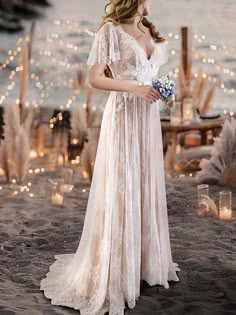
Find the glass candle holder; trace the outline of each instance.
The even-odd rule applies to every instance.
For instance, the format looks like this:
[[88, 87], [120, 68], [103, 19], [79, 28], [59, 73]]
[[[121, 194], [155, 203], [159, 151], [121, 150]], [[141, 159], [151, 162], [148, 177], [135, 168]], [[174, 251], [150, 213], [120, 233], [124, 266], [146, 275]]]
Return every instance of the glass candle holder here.
[[179, 101], [175, 101], [174, 109], [170, 114], [170, 118], [171, 124], [176, 125], [180, 124], [182, 120], [181, 115], [181, 102]]
[[64, 180], [62, 179], [55, 179], [51, 181], [51, 202], [53, 205], [57, 205], [62, 206], [64, 203]]
[[201, 184], [197, 186], [198, 198], [198, 213], [201, 215], [206, 215], [208, 214], [210, 209], [209, 208], [208, 197], [209, 199], [209, 185], [205, 184]]
[[219, 192], [219, 218], [222, 219], [231, 219], [232, 217], [232, 192], [230, 191], [223, 191]]
[[63, 189], [64, 193], [68, 193], [72, 191], [73, 187], [72, 183], [73, 175], [73, 170], [70, 168], [62, 168], [61, 173], [62, 179], [64, 180], [64, 184]]
[[185, 98], [183, 101], [183, 120], [186, 121], [190, 122], [193, 118], [193, 99], [191, 98]]
[[44, 177], [43, 179], [40, 179], [39, 184], [37, 188], [37, 193], [39, 198], [45, 198], [47, 195], [48, 189], [47, 185], [48, 187], [48, 179], [47, 181]]

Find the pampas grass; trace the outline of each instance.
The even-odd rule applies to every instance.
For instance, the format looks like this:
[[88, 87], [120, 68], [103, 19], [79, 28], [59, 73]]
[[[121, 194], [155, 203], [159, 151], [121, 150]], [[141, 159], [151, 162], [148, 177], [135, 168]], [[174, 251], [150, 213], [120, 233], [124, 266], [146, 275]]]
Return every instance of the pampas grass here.
[[77, 71], [73, 81], [73, 89], [79, 93], [82, 90], [86, 87], [86, 73], [87, 69], [86, 65], [82, 64], [80, 67]]
[[28, 113], [23, 123], [24, 127], [25, 130], [28, 135], [31, 135], [32, 133], [33, 124], [35, 112], [35, 109], [32, 105], [29, 109]]
[[95, 110], [91, 120], [91, 126], [96, 128], [100, 128], [101, 127], [101, 123], [103, 115], [103, 111], [99, 108], [97, 108], [96, 111]]
[[222, 131], [219, 137], [215, 139], [211, 156], [210, 160], [202, 159], [200, 163], [201, 171], [197, 175], [196, 180], [201, 183], [209, 183], [226, 184], [236, 186], [236, 177], [232, 183], [232, 176], [229, 176], [231, 174], [232, 170], [236, 168], [236, 121], [234, 118], [231, 122], [227, 120], [224, 123]]
[[[97, 103], [96, 110], [91, 111], [91, 107], [93, 96], [93, 89], [89, 90], [87, 96], [87, 106], [86, 110], [80, 105], [75, 106], [72, 112], [71, 125], [72, 129], [71, 132], [72, 138], [78, 138], [81, 144], [84, 144], [82, 153], [81, 154], [81, 164], [87, 172], [90, 182], [92, 178], [97, 149], [100, 133], [100, 128], [103, 115], [104, 105], [104, 94], [101, 94], [99, 98]], [[89, 141], [87, 143], [85, 139]], [[89, 126], [87, 125], [89, 121]]]
[[68, 137], [69, 139], [68, 131], [64, 130], [61, 135], [61, 153], [63, 157], [63, 161], [65, 165], [68, 161]]
[[89, 127], [91, 124], [91, 110], [92, 102], [94, 94], [94, 88], [90, 86], [89, 85], [87, 92], [86, 110], [87, 118], [87, 126]]
[[17, 177], [18, 183], [22, 183], [27, 173], [29, 165], [29, 161], [30, 147], [29, 138], [23, 126], [21, 126], [18, 134], [15, 139], [15, 152], [14, 156], [15, 160], [15, 172]]
[[42, 155], [44, 150], [44, 140], [45, 134], [44, 125], [40, 125], [36, 130], [37, 134], [37, 153], [40, 155]]
[[4, 140], [2, 141], [1, 150], [1, 164], [5, 174], [7, 181], [10, 181], [15, 173], [15, 160], [14, 156], [16, 148], [15, 145], [15, 140], [20, 130], [20, 126], [19, 109], [17, 105], [13, 103], [10, 103], [5, 106], [4, 113], [4, 120], [5, 124], [4, 129]]
[[210, 109], [212, 105], [212, 101], [214, 94], [215, 88], [215, 84], [210, 87], [206, 96], [204, 97], [208, 83], [208, 76], [203, 73], [202, 67], [199, 67], [197, 76], [195, 80], [193, 80], [192, 71], [193, 66], [192, 49], [192, 36], [189, 40], [190, 44], [188, 50], [189, 50], [188, 55], [188, 61], [186, 74], [184, 70], [183, 61], [182, 60], [179, 67], [179, 71], [177, 83], [177, 95], [176, 99], [183, 103], [184, 98], [192, 98], [194, 103], [195, 107], [199, 108], [202, 114], [206, 114]]
[[100, 133], [100, 128], [89, 128], [88, 131], [88, 141], [89, 142], [85, 143], [84, 148], [81, 155], [81, 164], [85, 169], [88, 174], [90, 182], [92, 181], [93, 172], [94, 168], [94, 164], [95, 162], [98, 144]]
[[199, 93], [200, 88], [203, 76], [203, 71], [202, 67], [199, 67], [196, 80], [193, 83], [192, 91], [192, 95], [194, 99], [197, 99], [197, 97]]
[[103, 118], [104, 104], [104, 96], [105, 95], [101, 94], [96, 107], [96, 111], [94, 111], [92, 116], [91, 119], [91, 126], [94, 127], [99, 127], [101, 126], [102, 116]]
[[190, 90], [189, 89], [183, 67], [182, 63], [179, 67], [179, 74], [177, 84], [177, 90], [178, 100], [184, 101], [183, 100], [183, 99], [188, 97], [189, 95]]
[[20, 124], [19, 108], [15, 103], [10, 103], [5, 106], [4, 119], [5, 124], [4, 129], [4, 140], [2, 141], [0, 153], [0, 163], [4, 171], [7, 182], [11, 181], [12, 177], [15, 176], [20, 184], [23, 181], [27, 173], [29, 161], [31, 127], [33, 122], [34, 114], [33, 108], [30, 110], [28, 114], [24, 123]]
[[9, 160], [7, 154], [7, 143], [6, 141], [2, 141], [0, 149], [0, 164], [4, 172], [6, 179], [7, 182], [10, 182], [11, 180], [11, 165], [9, 164]]
[[193, 99], [193, 103], [200, 109], [201, 114], [206, 114], [210, 109], [212, 105], [212, 101], [214, 96], [215, 88], [215, 84], [214, 84], [209, 88], [207, 93], [205, 97], [205, 94], [208, 83], [208, 77], [204, 75], [203, 75], [201, 67], [199, 70], [198, 75], [195, 81], [196, 82], [192, 81], [189, 85], [183, 70], [182, 64], [179, 68], [179, 74], [177, 84], [177, 99], [181, 101], [182, 103], [185, 98], [191, 98]]
[[4, 130], [4, 136], [10, 138], [8, 139], [17, 137], [16, 136], [19, 132], [20, 126], [19, 107], [14, 103], [9, 103], [5, 106], [4, 111], [4, 121], [5, 125]]
[[77, 105], [75, 105], [72, 111], [71, 120], [71, 134], [72, 138], [76, 138], [80, 140], [79, 141], [83, 143], [85, 139], [87, 136], [87, 118], [85, 109], [79, 104]]
[[62, 156], [63, 160], [63, 164], [66, 164], [68, 161], [68, 140], [69, 134], [68, 136], [68, 131], [64, 130], [63, 131], [55, 132], [53, 136], [53, 146], [57, 157], [56, 164], [59, 164], [59, 157]]
[[209, 89], [205, 99], [202, 106], [201, 105], [200, 110], [201, 114], [206, 114], [210, 109], [212, 103], [212, 99], [213, 99], [216, 87], [216, 86], [215, 82]]
[[196, 102], [197, 104], [201, 104], [203, 102], [203, 98], [205, 91], [206, 88], [208, 83], [208, 78], [207, 76], [203, 76], [201, 80], [201, 83], [199, 87], [198, 94], [196, 96]]
[[22, 183], [27, 173], [29, 164], [30, 144], [31, 140], [32, 126], [34, 118], [34, 111], [33, 107], [30, 108], [27, 116], [24, 122], [24, 109], [29, 73], [29, 61], [32, 49], [32, 41], [34, 30], [34, 24], [33, 22], [29, 37], [28, 45], [22, 49], [20, 57], [19, 88], [20, 86], [19, 108], [15, 103], [10, 103], [5, 107], [4, 120], [5, 125], [4, 130], [4, 139], [1, 146], [0, 162], [4, 171], [7, 181], [11, 181], [13, 175], [15, 175], [19, 183]]
[[208, 205], [209, 209], [209, 213], [211, 213], [214, 217], [218, 217], [218, 210], [216, 204], [213, 199], [208, 196], [206, 196], [205, 195], [204, 200]]

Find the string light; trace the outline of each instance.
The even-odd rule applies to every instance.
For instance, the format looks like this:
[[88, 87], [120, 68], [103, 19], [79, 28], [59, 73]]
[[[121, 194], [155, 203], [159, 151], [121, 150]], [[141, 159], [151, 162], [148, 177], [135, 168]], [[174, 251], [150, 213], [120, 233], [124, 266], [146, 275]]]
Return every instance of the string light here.
[[[50, 81], [49, 76], [55, 70], [51, 70], [42, 63], [38, 58], [47, 58], [50, 63], [56, 65], [58, 70], [58, 66], [68, 69], [70, 71], [78, 69], [79, 63], [71, 63], [67, 57], [56, 53], [54, 49], [49, 47], [45, 47], [37, 49], [39, 55], [35, 59], [31, 59], [30, 63], [35, 68], [33, 72], [30, 76], [30, 79], [39, 93], [38, 97], [32, 101], [36, 108], [45, 104], [46, 101], [52, 93], [55, 87], [72, 89], [73, 79], [66, 80], [58, 73]], [[89, 48], [85, 45], [79, 46], [62, 38], [59, 31], [55, 31], [45, 33], [39, 29], [37, 35], [40, 39], [45, 40], [48, 45], [53, 45], [56, 43], [63, 47], [66, 50], [72, 50], [82, 54], [87, 54]], [[212, 65], [216, 71], [220, 73], [223, 77], [225, 75], [234, 78], [236, 74], [235, 71], [218, 63], [215, 57], [209, 56], [207, 53], [198, 51], [198, 46], [194, 45], [197, 47], [193, 49], [195, 59], [205, 65]], [[204, 34], [199, 34], [195, 32], [192, 39], [202, 46], [203, 41], [205, 49], [207, 46], [208, 51], [215, 52], [222, 52], [236, 59], [236, 49], [223, 45], [207, 42], [207, 36]], [[68, 20], [59, 20], [57, 19], [52, 21], [56, 27], [65, 27], [74, 32], [82, 35], [84, 34], [91, 37], [95, 37], [96, 33], [87, 28], [83, 28], [76, 22]], [[9, 75], [9, 82], [6, 87], [6, 89], [0, 96], [0, 104], [2, 104], [12, 93], [16, 87], [15, 76], [21, 70], [18, 65]], [[9, 65], [11, 63], [15, 61], [17, 56], [22, 50], [23, 39], [19, 38], [16, 43], [16, 47], [8, 51], [7, 57], [0, 67], [0, 70], [6, 69]], [[216, 85], [225, 95], [234, 95], [236, 92], [235, 88], [229, 88], [225, 82], [211, 75], [206, 75], [208, 81], [216, 84]], [[69, 109], [71, 105], [76, 99], [76, 92], [74, 94], [62, 103], [63, 108]], [[167, 37], [170, 40], [179, 41], [181, 37], [179, 31], [170, 32]], [[169, 75], [178, 78], [178, 72], [176, 68], [169, 71]], [[175, 49], [171, 49], [171, 55], [176, 57], [179, 53], [179, 51]], [[40, 79], [42, 73], [46, 74], [48, 79], [44, 81]], [[198, 74], [196, 72], [192, 75], [196, 78]], [[29, 35], [25, 40], [27, 42], [29, 39]]]
[[16, 43], [16, 46], [18, 46], [20, 47], [18, 47], [14, 50], [10, 49], [9, 51], [8, 49], [8, 56], [0, 65], [0, 71], [1, 71], [9, 67], [12, 62], [14, 61], [17, 56], [21, 51], [23, 49], [18, 45], [20, 45], [21, 41], [22, 43], [22, 38], [19, 38]]
[[203, 64], [215, 65], [214, 66], [217, 71], [222, 73], [222, 75], [229, 75], [231, 77], [236, 75], [235, 71], [232, 70], [228, 68], [222, 66], [218, 63], [217, 63], [215, 59], [213, 58], [208, 57], [207, 54], [201, 53], [196, 53], [195, 55], [195, 59], [197, 60], [201, 60]]

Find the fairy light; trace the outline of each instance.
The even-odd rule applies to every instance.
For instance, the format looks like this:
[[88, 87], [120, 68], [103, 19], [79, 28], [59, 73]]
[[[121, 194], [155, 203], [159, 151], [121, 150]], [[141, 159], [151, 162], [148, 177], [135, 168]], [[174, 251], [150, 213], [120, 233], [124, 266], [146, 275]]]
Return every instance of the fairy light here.
[[76, 165], [80, 163], [80, 156], [75, 156], [77, 157], [73, 160], [71, 160], [71, 164]]
[[[216, 52], [222, 52], [229, 56], [234, 56], [232, 57], [236, 58], [236, 49], [231, 47], [227, 47], [226, 45], [222, 44], [222, 45], [211, 43], [207, 42], [209, 43], [204, 43], [208, 46], [205, 48], [207, 48]], [[206, 42], [207, 40], [207, 38], [205, 34], [195, 34], [193, 37], [194, 39], [198, 41], [199, 38]]]
[[[30, 169], [28, 171], [29, 174], [36, 174], [45, 173], [46, 171], [46, 170], [43, 166], [42, 168]], [[32, 185], [32, 184], [30, 181], [27, 185], [27, 187], [31, 187]], [[40, 157], [40, 154], [39, 155]]]
[[[30, 77], [39, 93], [39, 98], [34, 100], [34, 107], [42, 106], [52, 93], [54, 87], [66, 87], [71, 88], [73, 80], [64, 80], [61, 75], [57, 74], [52, 82], [48, 79], [43, 82], [36, 73], [38, 71], [34, 71]], [[88, 48], [84, 46], [79, 47], [73, 43], [65, 40], [61, 36], [59, 31], [55, 30], [51, 32], [44, 33], [39, 30], [38, 36], [41, 36], [49, 45], [53, 45], [55, 42], [67, 50], [80, 51], [78, 52], [87, 53]], [[50, 63], [63, 67], [69, 70], [77, 68], [79, 64], [75, 63], [71, 64], [68, 58], [55, 53], [55, 51], [49, 47], [38, 48], [38, 55], [39, 57], [48, 59]], [[204, 53], [200, 53], [195, 50], [196, 54], [195, 59], [203, 63], [214, 66], [216, 70], [226, 76], [235, 77], [235, 71], [224, 66], [224, 67], [218, 64], [216, 59]], [[82, 28], [79, 23], [68, 20], [62, 20], [54, 19], [53, 24], [57, 27], [64, 27], [68, 28], [72, 31], [81, 34], [85, 34], [91, 37], [95, 37], [96, 33], [87, 28]], [[236, 50], [225, 45], [218, 45], [214, 43], [207, 43], [207, 38], [205, 34], [201, 34], [195, 33], [193, 37], [200, 44], [204, 41], [204, 46], [209, 44], [209, 50], [216, 52], [221, 51], [229, 55], [236, 56]], [[2, 104], [14, 89], [16, 85], [14, 80], [15, 74], [22, 70], [18, 65], [14, 71], [10, 73], [9, 78], [10, 82], [7, 84], [6, 91], [0, 95], [0, 104]], [[5, 63], [2, 64], [0, 69], [5, 69], [9, 63], [14, 61], [16, 56], [21, 51], [22, 37], [17, 42], [17, 47], [8, 51], [8, 56]], [[228, 95], [235, 94], [235, 89], [228, 88], [224, 82], [210, 75], [207, 75], [206, 79], [210, 82], [216, 83], [216, 86], [221, 89], [222, 92]], [[41, 72], [47, 74], [47, 79], [52, 71], [36, 58], [31, 60], [30, 63]], [[61, 110], [68, 109], [76, 98], [75, 93], [63, 103], [62, 101]], [[179, 40], [181, 36], [179, 31], [177, 31], [168, 33], [168, 39], [175, 40]], [[178, 71], [170, 70], [168, 74], [176, 78], [178, 77]], [[172, 48], [171, 53], [172, 56], [176, 56], [179, 52], [178, 50]], [[194, 73], [194, 77], [196, 78], [198, 74]], [[52, 129], [53, 124], [49, 125]], [[29, 39], [27, 36], [26, 41]]]
[[15, 59], [19, 52], [21, 52], [21, 47], [17, 47], [20, 48], [14, 51], [10, 50], [8, 50], [8, 53], [7, 53], [9, 57], [8, 57], [1, 63], [0, 67], [0, 71], [4, 70], [4, 69], [8, 68]]
[[195, 59], [198, 60], [202, 61], [203, 65], [204, 64], [214, 65], [216, 70], [219, 72], [222, 72], [222, 75], [227, 75], [231, 76], [231, 77], [236, 75], [236, 73], [230, 69], [229, 69], [218, 64], [214, 58], [210, 58], [205, 55], [207, 54], [202, 54], [198, 53], [196, 54], [195, 55]]
[[[23, 40], [21, 37], [19, 37], [16, 42], [16, 47], [13, 51], [13, 49], [9, 49], [7, 54], [8, 54], [9, 57], [0, 65], [0, 71], [7, 68], [11, 65], [12, 62], [14, 62], [19, 53], [22, 51], [22, 47], [19, 46], [22, 44]], [[10, 82], [7, 84], [6, 91], [1, 94], [0, 95], [0, 104], [3, 104], [7, 97], [9, 97], [13, 91], [16, 85], [14, 79], [15, 75], [20, 71], [22, 71], [22, 67], [16, 66], [14, 70], [12, 70], [8, 78]]]
[[[39, 77], [33, 73], [30, 78], [35, 81], [36, 88], [40, 91], [47, 90], [47, 93], [41, 93], [40, 96], [41, 97], [38, 102], [34, 101], [35, 102], [34, 106], [38, 108], [38, 104], [42, 105], [44, 104], [44, 100], [50, 96], [49, 92], [55, 84], [54, 82], [46, 80], [45, 84], [39, 80]], [[79, 66], [76, 64], [71, 65], [68, 60], [68, 58], [65, 58], [58, 60], [58, 56], [52, 58], [53, 54], [49, 49], [39, 50], [39, 55], [50, 58], [52, 62], [64, 66], [69, 69]], [[15, 86], [13, 79], [16, 74], [23, 69], [19, 66], [17, 66], [14, 71], [10, 74], [9, 78], [12, 82], [8, 83], [7, 89], [0, 97], [0, 103], [1, 105], [10, 94], [9, 91], [12, 91]], [[61, 78], [57, 76], [59, 82], [55, 85], [59, 87], [63, 86], [66, 87], [71, 88], [73, 80], [66, 81], [60, 82]], [[29, 62], [38, 68], [42, 66], [40, 62], [33, 59]], [[67, 48], [72, 48], [76, 50], [76, 48], [72, 43], [67, 43], [63, 41], [61, 44], [66, 45]], [[9, 55], [15, 55], [22, 50], [19, 46], [16, 51], [9, 51]], [[69, 109], [73, 101], [69, 99], [69, 100], [65, 102], [65, 108]], [[59, 34], [54, 33], [50, 35], [52, 38], [57, 39], [59, 38]], [[44, 68], [44, 73], [48, 73], [44, 66], [40, 70]], [[22, 41], [22, 39], [19, 39], [17, 44], [20, 44]], [[73, 94], [73, 100], [75, 98]], [[2, 66], [5, 68], [5, 65]]]
[[[227, 88], [224, 82], [220, 80], [218, 80], [210, 75], [207, 75], [205, 72], [202, 76], [203, 78], [208, 79], [209, 82], [211, 82], [215, 83], [216, 87], [220, 88], [223, 93], [229, 95], [234, 95], [236, 92], [234, 88], [228, 89], [230, 88]], [[178, 74], [176, 73], [174, 73], [173, 76], [176, 80], [178, 78]], [[193, 74], [194, 78], [196, 78], [198, 77], [198, 73], [196, 72], [194, 73]]]

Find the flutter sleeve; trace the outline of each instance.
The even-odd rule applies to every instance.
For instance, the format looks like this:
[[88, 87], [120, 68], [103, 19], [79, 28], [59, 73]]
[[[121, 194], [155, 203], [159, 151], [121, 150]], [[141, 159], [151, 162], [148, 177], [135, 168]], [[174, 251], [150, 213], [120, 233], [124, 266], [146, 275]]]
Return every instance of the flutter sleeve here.
[[106, 24], [102, 25], [102, 26], [98, 31], [95, 36], [90, 53], [87, 61], [87, 65], [93, 65], [99, 63], [103, 63], [107, 65], [114, 63], [120, 59], [120, 56], [118, 40], [117, 34], [114, 26], [112, 22], [107, 22]]

